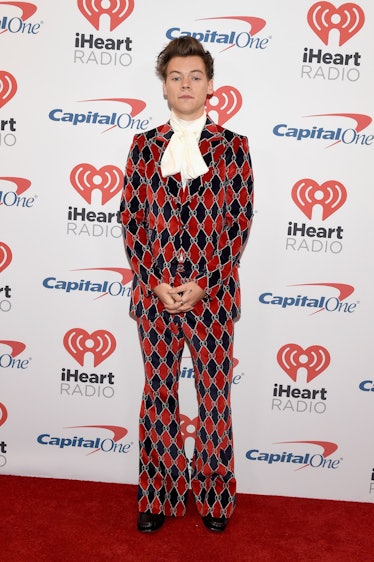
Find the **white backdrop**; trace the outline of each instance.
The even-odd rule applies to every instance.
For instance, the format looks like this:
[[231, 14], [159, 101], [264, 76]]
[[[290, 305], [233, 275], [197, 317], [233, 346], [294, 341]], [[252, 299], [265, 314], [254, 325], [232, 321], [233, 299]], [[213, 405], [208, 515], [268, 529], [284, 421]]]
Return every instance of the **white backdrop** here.
[[[6, 474], [136, 483], [138, 466], [137, 427], [143, 372], [135, 325], [128, 314], [131, 275], [123, 250], [118, 212], [124, 165], [133, 134], [165, 122], [170, 117], [154, 68], [156, 55], [172, 37], [194, 33], [216, 58], [215, 94], [208, 107], [211, 116], [223, 125], [249, 137], [255, 173], [255, 220], [241, 268], [243, 314], [236, 331], [233, 397], [237, 478], [240, 492], [372, 502], [374, 497], [374, 461], [373, 438], [374, 374], [371, 360], [373, 299], [372, 168], [374, 138], [373, 77], [374, 7], [370, 0], [341, 4], [309, 0], [259, 1], [190, 0], [187, 9], [170, 0], [68, 0], [64, 2], [0, 2], [0, 473]], [[192, 452], [196, 408], [191, 363], [186, 349], [180, 383], [181, 404], [187, 451]]]

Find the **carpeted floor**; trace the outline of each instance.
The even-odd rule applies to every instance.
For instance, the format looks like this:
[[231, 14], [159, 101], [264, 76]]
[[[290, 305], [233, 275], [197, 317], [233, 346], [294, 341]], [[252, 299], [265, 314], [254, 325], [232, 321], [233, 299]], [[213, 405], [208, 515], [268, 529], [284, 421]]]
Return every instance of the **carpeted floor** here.
[[8, 476], [2, 475], [0, 479], [1, 505], [1, 531], [0, 558], [1, 562], [189, 562], [231, 562], [282, 561], [304, 562], [315, 561], [368, 562], [374, 560], [373, 504], [239, 494], [236, 510], [226, 531], [221, 534], [212, 533], [204, 527], [191, 500], [185, 518], [168, 518], [160, 530], [148, 536], [136, 530], [137, 503], [135, 486], [116, 484]]

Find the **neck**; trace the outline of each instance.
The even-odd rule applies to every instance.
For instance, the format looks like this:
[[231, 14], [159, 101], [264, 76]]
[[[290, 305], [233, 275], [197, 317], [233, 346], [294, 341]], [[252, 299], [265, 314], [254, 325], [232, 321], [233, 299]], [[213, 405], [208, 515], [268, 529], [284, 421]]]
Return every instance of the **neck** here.
[[186, 116], [181, 117], [178, 115], [176, 115], [172, 110], [171, 115], [171, 120], [174, 121], [178, 122], [180, 125], [188, 127], [188, 126], [197, 122], [201, 120], [201, 122], [206, 120], [206, 114], [205, 110], [199, 117], [192, 119], [187, 119], [183, 118]]

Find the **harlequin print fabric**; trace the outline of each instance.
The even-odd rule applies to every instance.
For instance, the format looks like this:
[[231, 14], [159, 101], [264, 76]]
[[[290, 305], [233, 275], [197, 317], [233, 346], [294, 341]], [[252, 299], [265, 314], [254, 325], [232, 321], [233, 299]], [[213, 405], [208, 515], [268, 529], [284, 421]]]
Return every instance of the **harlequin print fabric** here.
[[[152, 289], [162, 282], [173, 285], [182, 259], [183, 263], [183, 279], [195, 281], [205, 292], [217, 314], [217, 298], [230, 316], [238, 317], [240, 302], [238, 270], [239, 261], [248, 237], [252, 218], [253, 192], [253, 178], [247, 138], [236, 134], [213, 123], [208, 119], [200, 137], [199, 148], [209, 169], [206, 174], [188, 182], [187, 189], [182, 190], [180, 174], [166, 178], [162, 177], [160, 166], [161, 157], [173, 133], [169, 124], [134, 137], [127, 164], [123, 196], [121, 206], [126, 251], [134, 273], [133, 294], [130, 311], [136, 316], [144, 314], [155, 316], [162, 312], [162, 306], [152, 294]], [[203, 301], [194, 309], [197, 315], [201, 315], [204, 305]]]
[[140, 418], [140, 460], [138, 494], [139, 510], [178, 516], [184, 515], [190, 483], [188, 461], [184, 449], [179, 413], [178, 384], [181, 357], [185, 341], [189, 347], [194, 368], [198, 408], [195, 446], [191, 469], [191, 487], [199, 513], [204, 516], [209, 513], [216, 517], [230, 517], [235, 505], [236, 480], [234, 473], [233, 440], [230, 392], [232, 379], [233, 351], [233, 323], [231, 319], [223, 326], [215, 318], [207, 325], [197, 319], [193, 313], [189, 312], [183, 315], [161, 315], [153, 322], [143, 317], [138, 320], [139, 331], [145, 367], [145, 381]]
[[[173, 133], [169, 124], [134, 137], [127, 163], [121, 209], [126, 252], [134, 274], [130, 312], [137, 320], [145, 370], [145, 383], [140, 416], [140, 463], [138, 492], [139, 510], [183, 516], [190, 485], [200, 514], [229, 517], [234, 509], [236, 484], [234, 469], [230, 392], [232, 377], [234, 322], [240, 314], [239, 262], [249, 234], [253, 210], [253, 175], [247, 139], [215, 124], [208, 118], [198, 145], [208, 169], [204, 175], [188, 182], [183, 190], [180, 175], [163, 178], [160, 167], [162, 155]], [[189, 347], [194, 368], [198, 407], [198, 416], [195, 446], [190, 478], [188, 463], [184, 450], [179, 416], [178, 383], [182, 353], [185, 343]], [[189, 312], [172, 315], [166, 312], [152, 290], [162, 282], [175, 286], [193, 280], [205, 291], [205, 297]]]

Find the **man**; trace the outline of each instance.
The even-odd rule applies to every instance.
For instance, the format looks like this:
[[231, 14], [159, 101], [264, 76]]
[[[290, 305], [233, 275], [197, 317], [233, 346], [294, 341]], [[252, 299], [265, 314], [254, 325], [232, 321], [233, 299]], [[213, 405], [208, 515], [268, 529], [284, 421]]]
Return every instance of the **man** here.
[[234, 509], [236, 488], [234, 468], [230, 395], [233, 366], [233, 326], [240, 313], [238, 266], [249, 233], [252, 217], [252, 171], [247, 139], [215, 124], [205, 115], [206, 98], [213, 94], [213, 58], [195, 38], [185, 36], [171, 41], [159, 55], [156, 68], [163, 85], [163, 92], [171, 110], [170, 122], [148, 132], [135, 136], [128, 156], [121, 207], [125, 247], [134, 276], [130, 311], [137, 321], [145, 369], [145, 384], [140, 415], [140, 468], [138, 490], [138, 530], [153, 531], [163, 525], [165, 516], [185, 514], [189, 481], [188, 460], [185, 456], [178, 405], [178, 381], [184, 344], [188, 344], [194, 368], [198, 405], [198, 419], [191, 477], [191, 489], [204, 524], [212, 531], [223, 531]]

